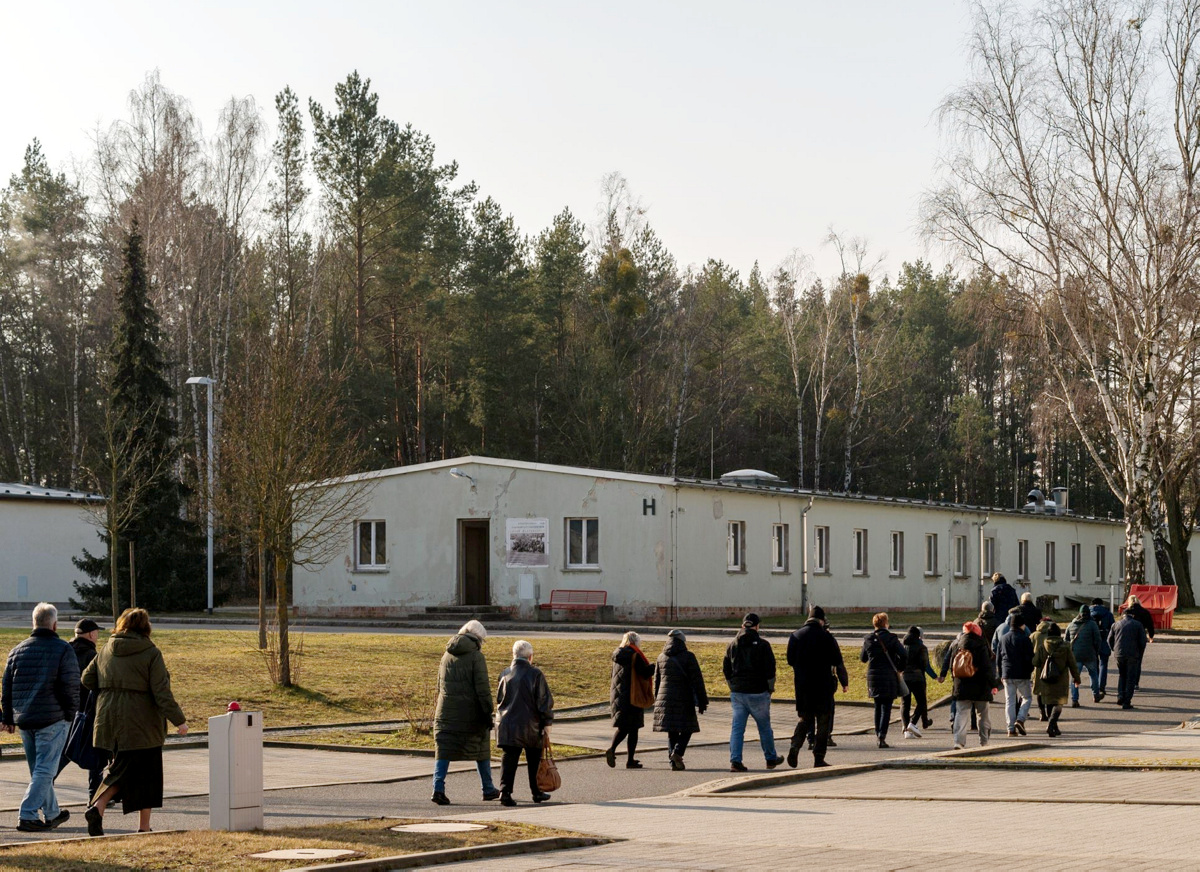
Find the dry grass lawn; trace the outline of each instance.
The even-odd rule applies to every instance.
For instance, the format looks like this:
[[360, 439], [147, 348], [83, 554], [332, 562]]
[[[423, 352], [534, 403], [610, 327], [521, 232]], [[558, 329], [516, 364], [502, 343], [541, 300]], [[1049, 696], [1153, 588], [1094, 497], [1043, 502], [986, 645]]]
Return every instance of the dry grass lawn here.
[[[434, 750], [435, 746], [433, 735], [426, 733], [418, 733], [407, 727], [391, 732], [368, 732], [352, 730], [325, 730], [297, 735], [280, 736], [272, 741], [312, 743], [373, 748]], [[595, 754], [596, 750], [554, 742], [553, 747], [555, 756], [561, 758]], [[493, 743], [492, 756], [497, 759], [502, 756], [502, 752]]]
[[250, 854], [283, 849], [306, 848], [337, 848], [361, 852], [366, 859], [535, 838], [572, 835], [576, 834], [513, 822], [490, 823], [487, 830], [442, 834], [394, 833], [390, 828], [403, 823], [422, 823], [426, 820], [377, 819], [243, 833], [197, 831], [108, 838], [99, 840], [49, 841], [0, 849], [0, 870], [127, 870], [158, 869], [185, 872], [220, 872], [281, 870], [309, 864], [305, 861], [251, 860]]

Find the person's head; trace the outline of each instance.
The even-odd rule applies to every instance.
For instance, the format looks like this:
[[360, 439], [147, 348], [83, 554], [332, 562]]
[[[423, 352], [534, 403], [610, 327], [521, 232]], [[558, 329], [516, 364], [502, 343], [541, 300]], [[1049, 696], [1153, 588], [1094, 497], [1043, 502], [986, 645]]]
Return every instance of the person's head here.
[[523, 640], [518, 640], [512, 645], [513, 660], [524, 660], [531, 663], [533, 651], [533, 647], [530, 642]]
[[484, 626], [478, 620], [472, 619], [463, 625], [458, 632], [460, 635], [469, 634], [477, 638], [481, 644], [487, 637], [487, 632]]
[[681, 629], [673, 629], [668, 632], [667, 637], [668, 644], [677, 641], [681, 643], [686, 643], [686, 635]]
[[1030, 592], [1027, 591], [1022, 593], [1019, 601], [1023, 604], [1029, 604], [1033, 602], [1033, 598]]
[[631, 646], [636, 647], [640, 647], [640, 634], [630, 631], [625, 633], [622, 638], [621, 647], [626, 647]]
[[1093, 598], [1092, 603], [1093, 606], [1104, 606], [1104, 601], [1100, 598]]
[[994, 584], [1003, 584], [1007, 583], [1006, 577], [999, 572], [995, 572], [992, 576], [992, 580]]
[[1127, 602], [1127, 606], [1140, 605], [1140, 599], [1135, 595], [1130, 595]]
[[1019, 609], [1013, 608], [1009, 613], [1008, 619], [1011, 627], [1017, 629], [1025, 627], [1025, 620], [1024, 616]]
[[889, 625], [889, 619], [887, 613], [881, 612], [874, 615], [872, 619], [872, 626], [876, 629], [886, 629]]
[[993, 615], [995, 611], [994, 604], [989, 601], [985, 601], [982, 605], [982, 613], [990, 615]]
[[964, 634], [979, 636], [982, 636], [982, 629], [975, 621], [969, 621], [963, 624], [962, 630]]
[[119, 617], [114, 630], [116, 634], [133, 633], [148, 637], [151, 633], [151, 625], [148, 613], [145, 609], [137, 608], [131, 608], [125, 610]]
[[1051, 637], [1061, 637], [1061, 629], [1057, 623], [1050, 622], [1046, 632]]
[[905, 637], [905, 644], [912, 644], [922, 639], [922, 629], [918, 626], [914, 625], [909, 627]]
[[825, 622], [825, 612], [823, 608], [818, 605], [814, 605], [809, 608], [808, 618], [811, 620], [816, 620], [821, 622]]
[[1091, 613], [1090, 606], [1086, 604], [1082, 604], [1079, 609], [1079, 616], [1084, 619], [1090, 619]]
[[40, 629], [57, 630], [57, 608], [53, 604], [45, 602], [40, 602], [34, 608], [32, 614], [32, 624], [34, 629]]
[[89, 618], [84, 618], [77, 623], [74, 631], [76, 638], [84, 638], [95, 644], [98, 640], [101, 628], [95, 621]]
[[742, 627], [746, 629], [757, 629], [760, 624], [760, 617], [755, 613], [749, 613], [744, 616], [742, 623]]

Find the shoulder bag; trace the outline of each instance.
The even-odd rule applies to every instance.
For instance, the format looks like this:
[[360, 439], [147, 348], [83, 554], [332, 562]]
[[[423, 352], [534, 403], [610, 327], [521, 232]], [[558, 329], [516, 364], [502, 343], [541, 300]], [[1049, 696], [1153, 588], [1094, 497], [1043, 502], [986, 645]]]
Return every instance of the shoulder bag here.
[[549, 793], [553, 792], [561, 787], [561, 777], [554, 761], [551, 743], [547, 735], [543, 734], [543, 753], [538, 768], [536, 779], [539, 790]]

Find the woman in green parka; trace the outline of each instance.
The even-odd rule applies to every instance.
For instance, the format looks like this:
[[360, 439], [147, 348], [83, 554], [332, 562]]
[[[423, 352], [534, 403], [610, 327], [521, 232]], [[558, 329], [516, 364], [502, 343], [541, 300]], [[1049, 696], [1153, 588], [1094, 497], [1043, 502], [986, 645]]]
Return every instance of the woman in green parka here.
[[150, 831], [151, 810], [163, 805], [163, 777], [162, 748], [167, 734], [166, 721], [173, 723], [181, 736], [188, 732], [185, 716], [172, 694], [169, 674], [160, 651], [150, 639], [151, 627], [148, 612], [134, 607], [122, 613], [108, 642], [81, 675], [81, 686], [98, 693], [93, 746], [114, 752], [114, 757], [97, 793], [85, 814], [89, 836], [103, 836], [102, 818], [107, 807], [115, 798], [122, 801], [122, 814], [139, 811], [139, 831]]
[[434, 722], [436, 753], [432, 800], [435, 804], [444, 805], [451, 803], [445, 793], [445, 781], [451, 761], [471, 760], [477, 763], [485, 801], [497, 799], [500, 795], [493, 782], [491, 772], [491, 731], [494, 707], [486, 663], [481, 647], [487, 636], [486, 630], [478, 620], [470, 620], [448, 642], [439, 666], [438, 693]]
[[[1080, 681], [1079, 668], [1070, 645], [1063, 640], [1060, 627], [1055, 623], [1050, 623], [1045, 632], [1034, 646], [1033, 692], [1044, 702], [1049, 712], [1048, 736], [1053, 737], [1062, 735], [1058, 725], [1064, 704], [1068, 701], [1070, 682], [1078, 688]], [[1055, 674], [1053, 678], [1049, 676], [1051, 672]]]

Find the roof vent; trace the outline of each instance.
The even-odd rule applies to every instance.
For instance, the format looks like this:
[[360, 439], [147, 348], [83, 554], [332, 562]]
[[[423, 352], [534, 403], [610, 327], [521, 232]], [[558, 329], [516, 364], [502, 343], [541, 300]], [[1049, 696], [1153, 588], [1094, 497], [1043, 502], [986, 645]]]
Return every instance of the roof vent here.
[[740, 469], [723, 474], [719, 479], [719, 483], [743, 486], [766, 487], [785, 487], [785, 482], [775, 475], [766, 471], [751, 469]]

